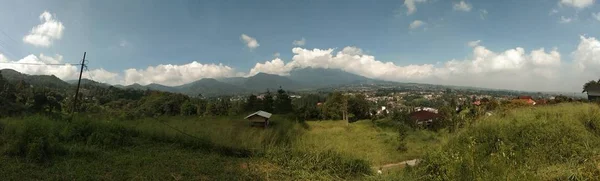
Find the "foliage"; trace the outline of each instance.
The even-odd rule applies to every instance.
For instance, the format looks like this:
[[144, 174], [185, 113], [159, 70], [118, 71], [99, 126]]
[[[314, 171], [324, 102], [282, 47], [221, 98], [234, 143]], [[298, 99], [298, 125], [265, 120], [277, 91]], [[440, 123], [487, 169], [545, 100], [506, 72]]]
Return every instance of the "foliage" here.
[[351, 96], [348, 100], [348, 112], [354, 115], [353, 119], [356, 120], [364, 119], [368, 119], [369, 117], [370, 103], [366, 100], [366, 96], [363, 94], [356, 94], [358, 95]]
[[597, 156], [600, 140], [596, 126], [600, 121], [599, 106], [584, 104], [563, 104], [563, 105], [534, 108], [526, 108], [511, 111], [507, 116], [493, 116], [476, 124], [471, 128], [463, 130], [440, 149], [430, 152], [419, 165], [415, 171], [417, 175], [423, 175], [426, 180], [446, 180], [450, 179], [467, 180], [524, 180], [529, 180], [537, 178], [543, 180], [570, 179], [583, 180], [596, 178], [600, 177], [600, 171], [597, 167], [598, 160]]
[[338, 120], [342, 119], [343, 114], [345, 97], [342, 93], [338, 92], [332, 92], [326, 101], [323, 106], [323, 114], [326, 119]]
[[294, 110], [292, 110], [292, 101], [290, 97], [287, 92], [280, 88], [277, 92], [276, 98], [274, 102], [275, 113], [284, 114], [290, 113]]
[[274, 100], [272, 95], [270, 91], [266, 90], [268, 91], [264, 94], [264, 97], [262, 101], [262, 110], [268, 112], [273, 112], [274, 106]]

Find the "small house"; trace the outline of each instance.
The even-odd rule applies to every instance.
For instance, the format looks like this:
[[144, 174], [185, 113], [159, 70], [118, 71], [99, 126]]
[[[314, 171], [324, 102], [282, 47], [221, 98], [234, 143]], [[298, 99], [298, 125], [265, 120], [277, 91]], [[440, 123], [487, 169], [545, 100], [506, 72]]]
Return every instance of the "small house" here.
[[416, 122], [417, 125], [423, 125], [428, 126], [430, 125], [439, 118], [442, 117], [438, 114], [433, 112], [421, 110], [421, 111], [412, 112], [409, 116], [412, 120]]
[[600, 85], [596, 84], [591, 84], [586, 90], [585, 92], [587, 93], [588, 99], [589, 100], [591, 101], [600, 100]]
[[520, 96], [515, 99], [517, 100], [524, 101], [526, 103], [531, 105], [535, 105], [536, 103], [531, 96]]
[[272, 114], [264, 111], [258, 111], [249, 115], [244, 118], [245, 119], [249, 120], [252, 126], [262, 126], [267, 127], [269, 124], [269, 120]]

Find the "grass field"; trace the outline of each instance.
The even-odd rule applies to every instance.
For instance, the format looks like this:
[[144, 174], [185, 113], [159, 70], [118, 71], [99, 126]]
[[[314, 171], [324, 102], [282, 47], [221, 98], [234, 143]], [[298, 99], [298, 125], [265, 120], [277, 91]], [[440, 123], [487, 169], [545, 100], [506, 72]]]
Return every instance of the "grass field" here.
[[377, 127], [369, 121], [361, 121], [349, 124], [342, 121], [316, 121], [303, 124], [290, 121], [282, 117], [274, 117], [272, 127], [266, 129], [250, 127], [246, 121], [238, 117], [168, 117], [133, 120], [101, 120], [98, 115], [83, 115], [69, 123], [63, 120], [55, 120], [42, 116], [33, 116], [21, 118], [8, 118], [0, 120], [0, 147], [2, 151], [0, 174], [6, 178], [19, 179], [99, 179], [118, 180], [122, 179], [145, 180], [191, 179], [198, 180], [236, 180], [305, 179], [332, 180], [361, 178], [372, 174], [371, 167], [388, 163], [393, 163], [422, 156], [429, 145], [439, 144], [436, 133], [425, 131], [416, 131], [408, 137], [409, 151], [403, 152], [397, 151], [398, 135], [395, 129]]
[[[574, 103], [512, 110], [477, 120], [474, 124], [451, 134], [444, 130], [436, 132], [421, 130], [410, 130], [405, 139], [407, 150], [399, 152], [399, 134], [390, 121], [385, 119], [374, 122], [367, 120], [350, 123], [339, 121], [311, 121], [304, 123], [292, 122], [283, 117], [274, 116], [272, 126], [266, 129], [249, 127], [248, 123], [239, 117], [168, 117], [133, 120], [113, 120], [96, 115], [85, 115], [77, 117], [71, 122], [39, 116], [0, 119], [0, 174], [7, 180], [226, 180], [444, 180], [450, 179], [479, 180], [515, 180], [594, 179], [600, 177], [600, 109], [597, 105]], [[417, 158], [423, 161], [415, 167], [387, 169], [383, 175], [374, 174], [373, 169], [385, 164], [395, 163]]]

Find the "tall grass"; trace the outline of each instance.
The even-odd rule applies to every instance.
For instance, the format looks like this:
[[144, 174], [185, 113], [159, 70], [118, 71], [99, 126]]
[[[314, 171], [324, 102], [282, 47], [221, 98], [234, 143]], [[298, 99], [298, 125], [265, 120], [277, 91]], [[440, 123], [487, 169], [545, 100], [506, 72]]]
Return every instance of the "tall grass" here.
[[[81, 160], [87, 160], [92, 166], [111, 165], [118, 169], [143, 173], [142, 177], [156, 174], [139, 170], [128, 165], [139, 162], [127, 156], [132, 152], [138, 155], [145, 155], [139, 159], [152, 159], [156, 162], [147, 163], [150, 170], [165, 164], [175, 164], [169, 155], [158, 154], [162, 157], [155, 158], [147, 153], [165, 149], [183, 154], [179, 159], [184, 159], [183, 155], [196, 156], [196, 154], [211, 155], [218, 155], [224, 159], [231, 160], [243, 159], [248, 163], [262, 163], [271, 167], [265, 170], [262, 166], [237, 168], [236, 179], [251, 179], [249, 180], [276, 178], [283, 179], [295, 178], [308, 179], [346, 179], [371, 174], [370, 164], [366, 161], [350, 157], [331, 151], [295, 150], [293, 145], [306, 133], [306, 125], [275, 117], [270, 128], [250, 128], [247, 121], [237, 118], [226, 118], [170, 117], [122, 121], [115, 120], [109, 121], [83, 115], [68, 122], [58, 119], [52, 119], [42, 116], [33, 116], [22, 118], [10, 118], [0, 120], [0, 146], [3, 156], [0, 161], [17, 165], [22, 164], [19, 160], [24, 159], [31, 164], [27, 168], [41, 167], [45, 170], [53, 170], [58, 172], [50, 173], [34, 171], [38, 177], [31, 178], [42, 179], [44, 174], [61, 174], [55, 169], [67, 167], [72, 164], [83, 166]], [[201, 167], [214, 166], [222, 167], [213, 171], [220, 173], [206, 173], [220, 176], [211, 178], [227, 178], [222, 173], [236, 169], [229, 166], [215, 163], [211, 161]], [[0, 166], [4, 170], [14, 170], [23, 166], [14, 166], [9, 165]], [[109, 178], [118, 179], [131, 178], [127, 173]], [[100, 159], [103, 154], [111, 154], [113, 159], [106, 160]], [[3, 172], [13, 175], [18, 172]], [[191, 156], [189, 159], [198, 160]], [[63, 179], [72, 177], [60, 177]]]
[[464, 129], [440, 148], [428, 153], [418, 167], [409, 173], [416, 178], [428, 180], [540, 180], [569, 179], [584, 180], [600, 178], [599, 160], [600, 146], [599, 128], [600, 122], [600, 109], [597, 105], [576, 103], [513, 110], [506, 113], [478, 120], [479, 122], [469, 128]]

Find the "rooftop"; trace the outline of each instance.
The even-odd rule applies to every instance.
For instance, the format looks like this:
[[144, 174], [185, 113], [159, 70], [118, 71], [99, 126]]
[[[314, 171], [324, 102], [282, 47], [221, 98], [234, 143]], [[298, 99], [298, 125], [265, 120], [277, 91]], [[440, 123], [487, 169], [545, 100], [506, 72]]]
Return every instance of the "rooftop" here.
[[251, 114], [244, 118], [244, 119], [248, 119], [248, 118], [253, 116], [256, 115], [266, 118], [270, 118], [272, 114], [264, 111], [258, 111], [256, 112]]

